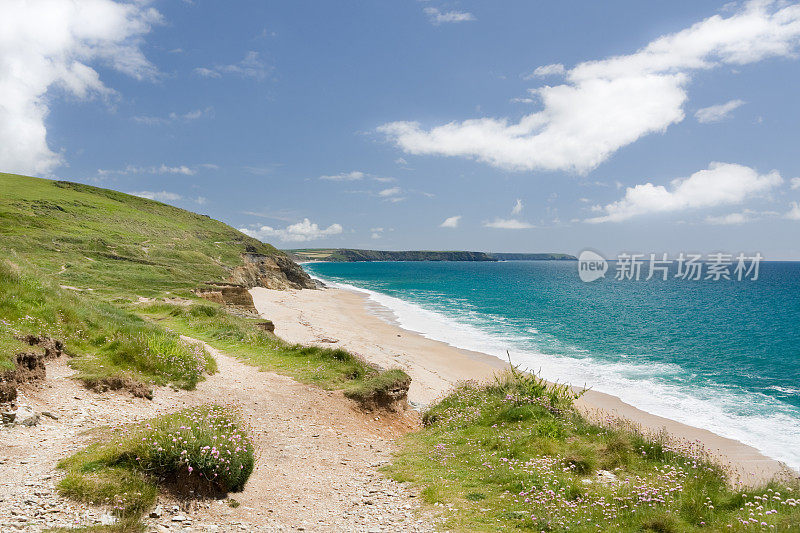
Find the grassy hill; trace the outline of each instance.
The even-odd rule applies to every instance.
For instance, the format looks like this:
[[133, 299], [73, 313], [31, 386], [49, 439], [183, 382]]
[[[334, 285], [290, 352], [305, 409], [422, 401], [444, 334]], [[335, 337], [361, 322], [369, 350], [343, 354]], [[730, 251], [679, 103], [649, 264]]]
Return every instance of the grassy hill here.
[[[198, 299], [191, 290], [207, 282], [224, 282], [236, 268], [240, 278], [285, 275], [291, 280], [305, 274], [285, 254], [214, 219], [148, 199], [86, 185], [0, 173], [0, 399], [9, 386], [44, 376], [46, 351], [41, 343], [59, 342], [84, 383], [93, 389], [123, 388], [140, 395], [151, 395], [151, 385], [171, 384], [191, 389], [207, 374], [215, 371], [215, 361], [203, 350], [181, 341], [179, 333], [195, 334], [260, 367], [282, 371], [299, 379], [333, 388], [354, 388], [381, 375], [376, 369], [345, 352], [289, 346], [273, 336], [257, 330], [253, 320], [229, 316], [222, 307]], [[178, 305], [162, 301], [161, 317], [146, 311], [139, 297], [157, 300], [178, 295], [185, 299]], [[260, 255], [272, 260], [265, 273], [259, 270]], [[197, 327], [198, 316], [208, 319], [202, 328]], [[188, 312], [183, 323], [174, 317]]]
[[6, 259], [27, 261], [63, 285], [116, 294], [154, 296], [170, 290], [192, 288], [205, 281], [223, 281], [229, 274], [229, 269], [242, 263], [241, 254], [246, 251], [268, 255], [284, 255], [273, 247], [250, 237], [219, 221], [165, 204], [115, 191], [74, 183], [41, 179], [0, 173], [0, 243]]

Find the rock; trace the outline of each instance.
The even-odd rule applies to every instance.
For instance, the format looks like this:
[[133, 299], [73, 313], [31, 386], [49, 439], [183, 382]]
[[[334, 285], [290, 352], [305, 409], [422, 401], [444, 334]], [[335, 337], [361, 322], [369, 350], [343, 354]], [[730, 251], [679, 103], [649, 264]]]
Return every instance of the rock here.
[[29, 406], [20, 406], [16, 412], [15, 423], [18, 424], [30, 427], [34, 426], [39, 423], [40, 415]]
[[163, 508], [161, 505], [157, 505], [149, 514], [150, 519], [151, 518], [160, 518], [163, 514]]
[[16, 417], [16, 412], [10, 411], [12, 412], [2, 412], [0, 415], [2, 417], [2, 421], [3, 425], [13, 425]]
[[273, 333], [275, 329], [275, 327], [274, 323], [270, 320], [266, 320], [262, 322], [255, 323], [255, 326], [260, 329], [268, 332]]
[[596, 477], [597, 482], [605, 484], [609, 484], [616, 483], [618, 480], [617, 476], [611, 472], [606, 470], [598, 470]]
[[100, 523], [107, 526], [116, 524], [117, 520], [117, 517], [109, 513], [103, 513], [100, 517]]
[[4, 382], [0, 382], [0, 403], [13, 402], [17, 397], [17, 391], [15, 383], [2, 381]]
[[316, 284], [305, 271], [290, 258], [284, 254], [268, 256], [252, 252], [242, 254], [243, 265], [234, 268], [229, 279], [230, 282], [242, 285], [248, 288], [259, 287], [281, 290], [289, 289], [316, 288]]
[[182, 515], [179, 514], [172, 517], [172, 522], [184, 522], [186, 521], [186, 517]]
[[54, 420], [58, 420], [59, 418], [59, 416], [52, 413], [48, 411], [43, 411], [41, 414], [46, 417], [50, 418]]

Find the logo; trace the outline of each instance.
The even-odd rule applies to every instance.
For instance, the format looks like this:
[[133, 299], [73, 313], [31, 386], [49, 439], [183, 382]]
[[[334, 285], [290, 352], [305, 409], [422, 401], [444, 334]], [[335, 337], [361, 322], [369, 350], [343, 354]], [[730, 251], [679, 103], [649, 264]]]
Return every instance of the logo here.
[[585, 250], [580, 253], [578, 261], [578, 268], [580, 279], [584, 282], [592, 282], [604, 276], [608, 269], [608, 263], [602, 256], [590, 250]]

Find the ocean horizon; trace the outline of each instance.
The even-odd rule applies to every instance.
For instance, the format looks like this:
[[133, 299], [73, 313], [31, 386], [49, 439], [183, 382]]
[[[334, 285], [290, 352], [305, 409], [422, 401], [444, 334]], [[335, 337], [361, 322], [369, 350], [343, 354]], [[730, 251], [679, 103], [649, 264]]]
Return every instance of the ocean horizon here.
[[456, 347], [485, 353], [506, 360], [508, 350], [512, 362], [549, 380], [580, 386], [613, 395], [642, 410], [741, 441], [796, 469], [800, 469], [800, 296], [800, 262], [761, 262], [758, 280], [690, 280], [675, 278], [673, 269], [667, 279], [617, 280], [612, 274], [588, 284], [579, 280], [576, 262], [513, 261], [505, 262], [422, 262], [304, 263], [307, 273], [337, 287], [363, 292], [373, 302], [385, 308], [399, 326]]

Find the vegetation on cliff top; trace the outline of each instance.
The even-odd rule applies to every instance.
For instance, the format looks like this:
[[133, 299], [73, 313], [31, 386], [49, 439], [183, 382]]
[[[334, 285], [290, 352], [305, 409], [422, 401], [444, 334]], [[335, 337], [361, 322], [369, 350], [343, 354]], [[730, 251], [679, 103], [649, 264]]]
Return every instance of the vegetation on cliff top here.
[[0, 173], [0, 244], [8, 260], [15, 256], [36, 266], [44, 274], [58, 280], [59, 284], [94, 290], [103, 294], [153, 296], [169, 291], [194, 288], [200, 282], [226, 280], [230, 268], [241, 264], [240, 254], [247, 251], [268, 255], [282, 254], [273, 247], [247, 236], [219, 221], [162, 203], [119, 192], [81, 184]]
[[550, 385], [534, 376], [512, 372], [491, 385], [464, 384], [426, 412], [424, 430], [407, 436], [394, 464], [387, 469], [397, 480], [418, 483], [427, 502], [442, 510], [445, 528], [457, 531], [506, 531], [512, 529], [538, 531], [604, 532], [769, 531], [796, 531], [800, 521], [800, 483], [774, 484], [748, 489], [731, 487], [722, 468], [709, 461], [709, 456], [698, 446], [670, 442], [666, 436], [647, 436], [628, 425], [608, 421], [600, 425], [590, 423], [573, 409], [568, 389]]
[[31, 267], [23, 274], [20, 268], [0, 260], [0, 370], [14, 368], [14, 354], [32, 350], [17, 339], [26, 336], [48, 337], [63, 342], [65, 351], [74, 356], [70, 362], [78, 371], [77, 377], [93, 388], [133, 388], [132, 392], [142, 395], [149, 395], [149, 383], [162, 384], [171, 383], [183, 388], [194, 388], [204, 375], [215, 371], [216, 363], [203, 348], [182, 342], [176, 333], [167, 331], [163, 327], [149, 323], [131, 313], [84, 293], [60, 288], [56, 284], [35, 276]]

